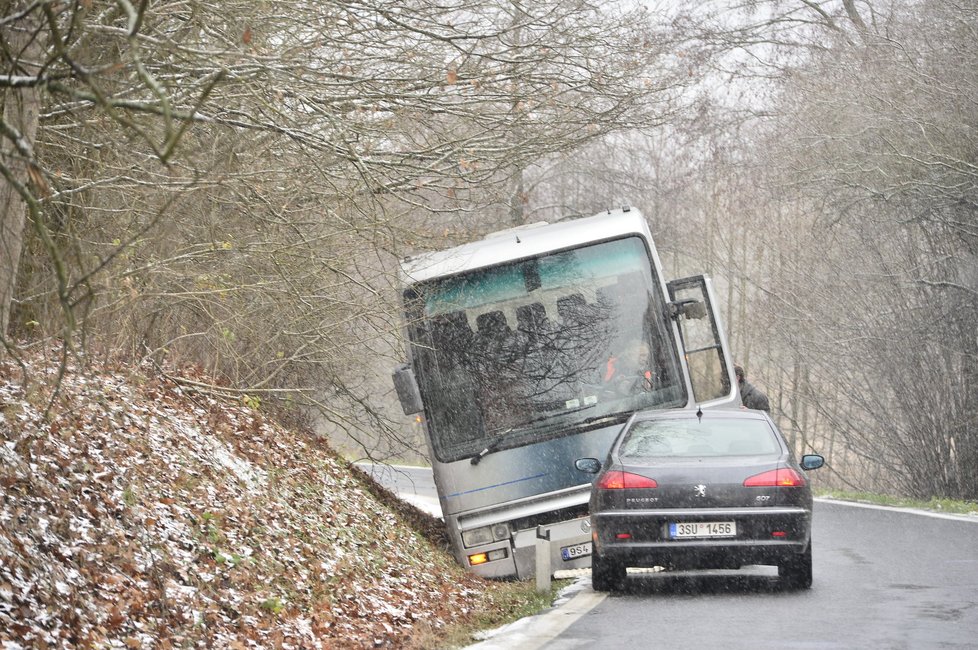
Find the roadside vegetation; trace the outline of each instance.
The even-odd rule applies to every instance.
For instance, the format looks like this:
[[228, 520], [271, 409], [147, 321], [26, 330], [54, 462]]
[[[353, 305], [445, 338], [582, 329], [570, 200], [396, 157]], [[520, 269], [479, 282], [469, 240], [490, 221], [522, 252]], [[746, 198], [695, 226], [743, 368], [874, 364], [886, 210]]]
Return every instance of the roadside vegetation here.
[[[389, 375], [405, 358], [398, 262], [406, 256], [474, 240], [505, 227], [593, 214], [614, 206], [636, 205], [648, 216], [667, 279], [706, 272], [713, 278], [733, 356], [771, 399], [772, 412], [796, 453], [821, 452], [829, 467], [818, 486], [852, 495], [897, 494], [943, 512], [978, 502], [978, 76], [978, 3], [955, 0], [706, 0], [697, 3], [545, 0], [356, 0], [337, 2], [226, 0], [10, 0], [0, 10], [0, 353], [3, 421], [1, 634], [140, 644], [185, 635], [204, 643], [260, 638], [275, 646], [283, 635], [341, 643], [401, 643], [421, 630], [473, 625], [477, 611], [521, 609], [519, 586], [477, 583], [445, 559], [428, 522], [405, 522], [348, 472], [340, 458], [418, 461], [425, 456], [422, 425], [401, 413]], [[376, 515], [399, 545], [374, 548], [354, 531], [359, 511], [344, 511], [348, 501]], [[300, 526], [296, 504], [311, 504], [309, 520]], [[410, 562], [406, 574], [390, 574], [396, 558]]]
[[834, 499], [903, 508], [911, 508], [945, 513], [978, 516], [978, 502], [936, 498], [923, 500], [866, 492], [858, 492], [828, 489], [820, 489], [816, 491], [816, 496]]
[[705, 272], [715, 279], [733, 354], [771, 398], [774, 414], [797, 451], [825, 454], [835, 488], [963, 500], [978, 499], [978, 341], [978, 169], [975, 164], [978, 74], [977, 6], [952, 0], [785, 1], [674, 3], [522, 1], [258, 3], [240, 0], [88, 1], [16, 0], [0, 15], [0, 354], [16, 359], [22, 342], [57, 341], [64, 355], [111, 352], [129, 364], [199, 365], [214, 383], [194, 388], [275, 408], [299, 425], [311, 425], [359, 457], [418, 459], [424, 455], [421, 427], [398, 411], [389, 372], [406, 358], [400, 335], [398, 259], [469, 240], [504, 227], [595, 213], [614, 205], [635, 204], [648, 216], [668, 278]]
[[[6, 648], [79, 647], [176, 648], [184, 647], [445, 648], [469, 644], [477, 631], [495, 627], [550, 606], [554, 594], [537, 595], [531, 583], [487, 581], [463, 570], [445, 550], [442, 522], [396, 499], [334, 453], [326, 441], [307, 431], [289, 430], [243, 400], [229, 401], [186, 390], [149, 367], [134, 369], [106, 362], [71, 363], [60, 378], [57, 349], [30, 350], [19, 365], [0, 363], [0, 617], [0, 646]], [[170, 369], [187, 380], [208, 381], [196, 368]], [[21, 388], [24, 371], [32, 376], [30, 391]]]

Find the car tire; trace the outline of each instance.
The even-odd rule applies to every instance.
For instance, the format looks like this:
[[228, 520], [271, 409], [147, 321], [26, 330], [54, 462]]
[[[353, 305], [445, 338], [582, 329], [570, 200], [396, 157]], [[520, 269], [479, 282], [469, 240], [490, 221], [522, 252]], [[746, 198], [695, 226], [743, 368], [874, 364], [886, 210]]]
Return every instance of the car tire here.
[[783, 585], [792, 589], [808, 589], [811, 587], [813, 578], [812, 563], [812, 547], [810, 541], [803, 553], [793, 556], [779, 565], [778, 570], [779, 577]]
[[591, 574], [592, 588], [596, 591], [605, 592], [617, 590], [622, 587], [626, 577], [626, 570], [624, 566], [618, 563], [603, 558], [596, 553], [593, 553], [591, 561]]

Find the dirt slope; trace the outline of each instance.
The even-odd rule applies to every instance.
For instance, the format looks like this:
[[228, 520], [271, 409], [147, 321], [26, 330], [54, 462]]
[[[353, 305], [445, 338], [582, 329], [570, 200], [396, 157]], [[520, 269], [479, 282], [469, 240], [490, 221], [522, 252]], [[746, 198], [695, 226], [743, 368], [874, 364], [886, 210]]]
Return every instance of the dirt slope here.
[[326, 446], [307, 436], [285, 431], [251, 408], [188, 392], [153, 374], [92, 364], [83, 372], [71, 367], [50, 413], [44, 416], [58, 364], [36, 356], [28, 364], [28, 391], [23, 390], [23, 369], [10, 362], [0, 366], [0, 641], [2, 648], [87, 647], [327, 648], [412, 646], [420, 638], [489, 606], [492, 588], [462, 571], [384, 502], [371, 496], [354, 473]]

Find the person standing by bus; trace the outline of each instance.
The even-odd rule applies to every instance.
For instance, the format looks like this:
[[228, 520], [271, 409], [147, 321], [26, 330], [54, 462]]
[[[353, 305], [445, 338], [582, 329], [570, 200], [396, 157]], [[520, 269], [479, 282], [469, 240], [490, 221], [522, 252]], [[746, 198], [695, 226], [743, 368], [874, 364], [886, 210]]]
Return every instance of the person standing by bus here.
[[745, 408], [752, 409], [762, 410], [770, 413], [770, 407], [769, 400], [766, 394], [751, 383], [747, 381], [745, 372], [742, 366], [736, 364], [734, 368], [742, 403]]

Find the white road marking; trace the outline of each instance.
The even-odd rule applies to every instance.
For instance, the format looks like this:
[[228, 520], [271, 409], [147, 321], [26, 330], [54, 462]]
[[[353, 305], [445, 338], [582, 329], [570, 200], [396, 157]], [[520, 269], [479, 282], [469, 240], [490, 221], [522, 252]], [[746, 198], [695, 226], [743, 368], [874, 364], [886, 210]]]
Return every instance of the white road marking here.
[[590, 581], [582, 578], [569, 588], [575, 592], [563, 603], [558, 599], [553, 608], [541, 614], [520, 619], [508, 625], [489, 632], [490, 638], [468, 647], [464, 650], [512, 650], [516, 648], [523, 650], [537, 650], [550, 642], [571, 625], [598, 605], [607, 597], [607, 593], [595, 592], [589, 589]]
[[978, 516], [965, 514], [940, 513], [931, 511], [912, 508], [880, 505], [861, 502], [857, 502], [827, 497], [818, 497], [814, 499], [817, 502], [828, 503], [852, 507], [890, 511], [929, 517], [933, 518], [978, 523]]

